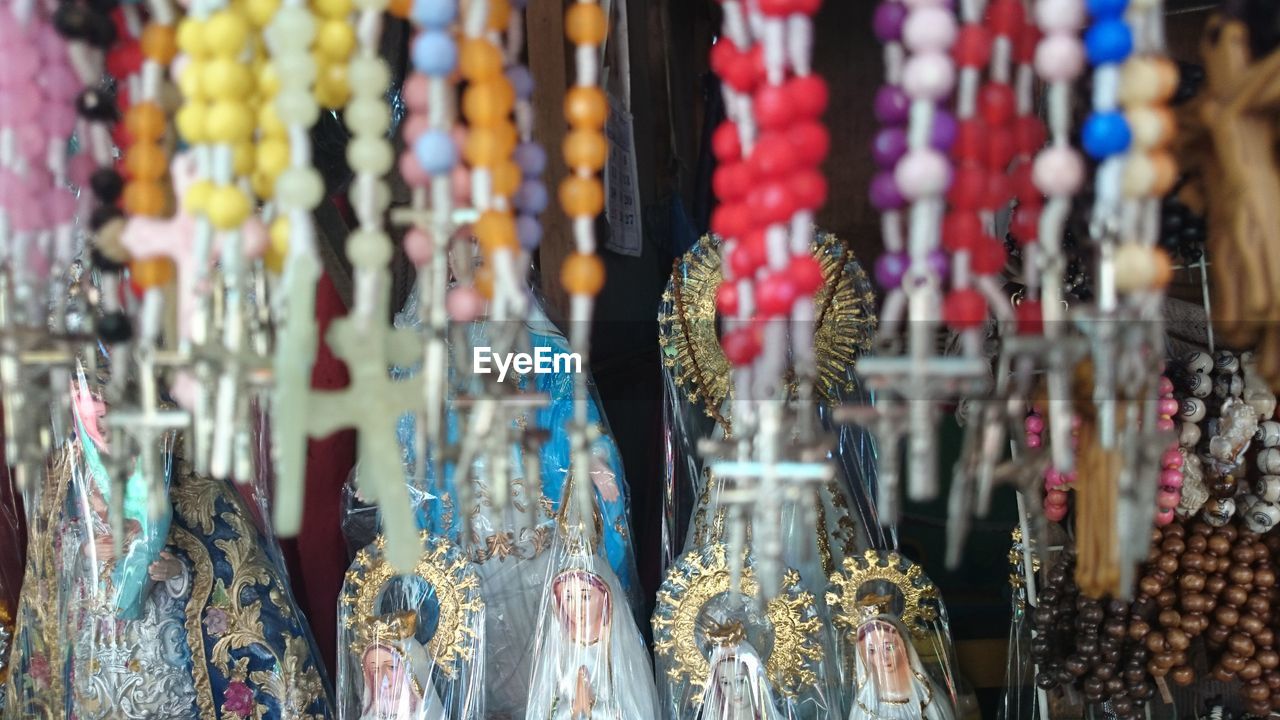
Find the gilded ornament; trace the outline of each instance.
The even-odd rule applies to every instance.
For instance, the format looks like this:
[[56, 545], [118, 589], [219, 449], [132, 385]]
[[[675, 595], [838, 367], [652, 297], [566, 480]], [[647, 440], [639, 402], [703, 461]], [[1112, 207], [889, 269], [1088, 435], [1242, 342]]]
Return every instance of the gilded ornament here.
[[902, 622], [919, 641], [927, 637], [931, 631], [929, 624], [937, 620], [940, 602], [937, 589], [919, 567], [897, 553], [867, 549], [861, 557], [851, 555], [844, 559], [841, 570], [831, 575], [831, 588], [825, 597], [835, 623], [853, 633], [864, 621], [862, 614], [869, 605], [867, 601], [869, 597], [884, 601], [884, 596], [870, 594], [864, 591], [891, 588], [901, 596], [902, 604], [899, 614]]

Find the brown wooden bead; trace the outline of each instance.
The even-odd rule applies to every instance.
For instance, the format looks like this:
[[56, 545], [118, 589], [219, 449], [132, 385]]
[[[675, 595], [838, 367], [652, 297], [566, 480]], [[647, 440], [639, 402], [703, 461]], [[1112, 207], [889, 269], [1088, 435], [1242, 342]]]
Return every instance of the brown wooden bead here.
[[1175, 555], [1168, 553], [1161, 553], [1156, 560], [1156, 566], [1162, 571], [1166, 573], [1175, 573], [1179, 568], [1179, 563], [1178, 559]]
[[1201, 593], [1196, 593], [1183, 596], [1181, 600], [1181, 607], [1185, 612], [1202, 613], [1209, 611], [1211, 605], [1209, 597], [1205, 594]]
[[1252, 656], [1255, 650], [1254, 642], [1246, 635], [1237, 631], [1228, 637], [1227, 646], [1232, 653], [1243, 658], [1247, 658]]
[[1216, 598], [1225, 588], [1227, 583], [1225, 578], [1220, 575], [1214, 574], [1206, 576], [1205, 588], [1205, 592]]
[[1250, 636], [1254, 636], [1262, 630], [1264, 625], [1260, 619], [1255, 615], [1251, 613], [1246, 613], [1240, 616], [1237, 628], [1240, 632]]
[[1248, 543], [1237, 543], [1232, 549], [1230, 556], [1234, 562], [1248, 565], [1255, 561], [1255, 555], [1252, 542]]
[[1169, 674], [1174, 683], [1184, 687], [1189, 685], [1195, 681], [1195, 674], [1191, 667], [1183, 665], [1172, 669]]
[[1234, 544], [1239, 536], [1239, 529], [1234, 525], [1229, 524], [1217, 529], [1217, 533], [1225, 537], [1228, 541], [1230, 543]]
[[[1203, 568], [1205, 557], [1202, 552], [1192, 550], [1188, 549], [1179, 559], [1180, 566], [1185, 571], [1199, 571]], [[1191, 545], [1190, 540], [1187, 545]]]
[[1128, 626], [1128, 634], [1130, 638], [1135, 641], [1140, 641], [1144, 639], [1150, 631], [1150, 625], [1146, 622], [1142, 620], [1132, 620]]
[[1161, 591], [1161, 583], [1154, 577], [1150, 575], [1144, 575], [1139, 582], [1139, 589], [1142, 594], [1147, 596], [1154, 597]]
[[1262, 674], [1262, 668], [1256, 659], [1249, 659], [1237, 674], [1240, 679], [1244, 681], [1250, 681], [1259, 679]]
[[1245, 708], [1251, 715], [1259, 717], [1265, 717], [1270, 714], [1271, 708], [1271, 703], [1269, 699], [1264, 701], [1255, 701], [1251, 700], [1245, 704]]
[[1210, 626], [1204, 634], [1205, 638], [1211, 645], [1220, 646], [1224, 644], [1231, 633], [1231, 629], [1223, 626], [1214, 624]]
[[1248, 593], [1246, 589], [1238, 585], [1227, 585], [1221, 594], [1220, 600], [1234, 607], [1238, 607], [1244, 604], [1248, 598]]
[[1207, 539], [1204, 535], [1193, 533], [1186, 538], [1187, 548], [1187, 552], [1203, 553], [1207, 547]]
[[1202, 630], [1200, 624], [1202, 620], [1207, 621], [1202, 614], [1184, 613], [1180, 627], [1183, 632], [1190, 636], [1198, 635]]
[[1273, 588], [1276, 584], [1276, 575], [1274, 569], [1268, 566], [1255, 568], [1253, 582], [1255, 587], [1261, 589]]
[[1163, 531], [1166, 536], [1174, 536], [1182, 538], [1185, 538], [1186, 534], [1186, 528], [1180, 523], [1175, 522], [1164, 526]]
[[1267, 648], [1258, 650], [1255, 654], [1254, 658], [1262, 666], [1264, 670], [1273, 670], [1280, 665], [1280, 654], [1273, 649]]
[[1270, 671], [1272, 672], [1264, 672], [1263, 681], [1274, 691], [1272, 692], [1280, 691], [1280, 672]]
[[1188, 635], [1182, 631], [1180, 627], [1166, 629], [1166, 640], [1175, 652], [1182, 653], [1189, 647], [1190, 641]]
[[1227, 627], [1233, 627], [1239, 622], [1239, 611], [1233, 607], [1224, 605], [1217, 608], [1214, 613], [1214, 620], [1221, 625]]
[[1242, 656], [1229, 652], [1221, 657], [1218, 664], [1220, 668], [1234, 675], [1237, 672], [1243, 667], [1246, 661]]
[[1202, 520], [1196, 518], [1192, 523], [1189, 529], [1194, 534], [1207, 537], [1212, 533], [1214, 528], [1206, 523]]
[[1251, 700], [1261, 701], [1270, 699], [1271, 693], [1269, 687], [1261, 681], [1247, 683], [1243, 691], [1244, 696]]
[[1160, 608], [1169, 608], [1173, 607], [1178, 597], [1178, 593], [1172, 588], [1164, 588], [1156, 597], [1156, 601]]
[[1167, 653], [1169, 649], [1163, 632], [1153, 631], [1145, 639], [1144, 644], [1151, 653]]
[[1231, 682], [1234, 677], [1233, 673], [1229, 672], [1219, 666], [1213, 670], [1211, 674], [1213, 678], [1221, 682]]
[[1238, 565], [1232, 565], [1227, 574], [1228, 579], [1233, 583], [1246, 588], [1252, 585], [1253, 581], [1253, 570], [1247, 566]]
[[1209, 552], [1216, 556], [1221, 556], [1225, 555], [1230, 551], [1231, 545], [1230, 541], [1221, 534], [1215, 533], [1208, 537], [1208, 548]]
[[1255, 593], [1250, 595], [1244, 604], [1244, 607], [1259, 617], [1263, 617], [1269, 613], [1271, 605], [1271, 601], [1264, 595]]
[[1185, 551], [1186, 547], [1185, 542], [1179, 537], [1168, 537], [1161, 544], [1161, 548], [1164, 552], [1178, 555]]
[[1181, 616], [1177, 611], [1171, 608], [1166, 608], [1161, 611], [1157, 619], [1162, 627], [1169, 628], [1179, 626], [1181, 622]]
[[1274, 629], [1264, 626], [1252, 635], [1255, 643], [1259, 648], [1264, 647], [1274, 647], [1275, 642]]

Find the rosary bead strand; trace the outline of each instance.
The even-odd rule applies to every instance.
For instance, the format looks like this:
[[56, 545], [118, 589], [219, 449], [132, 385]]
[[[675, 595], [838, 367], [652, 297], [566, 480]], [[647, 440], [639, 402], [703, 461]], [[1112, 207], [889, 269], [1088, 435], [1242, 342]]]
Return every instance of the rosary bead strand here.
[[884, 44], [885, 83], [877, 91], [873, 106], [874, 113], [882, 126], [873, 140], [872, 156], [878, 168], [869, 189], [871, 203], [881, 214], [881, 232], [885, 251], [877, 260], [874, 270], [875, 280], [887, 294], [880, 315], [881, 334], [885, 336], [895, 335], [902, 321], [907, 302], [901, 285], [909, 264], [903, 231], [905, 200], [894, 178], [894, 169], [907, 151], [906, 123], [909, 118], [909, 101], [901, 86], [905, 51], [901, 41], [907, 10], [900, 0], [882, 0], [874, 15], [873, 26], [878, 39]]

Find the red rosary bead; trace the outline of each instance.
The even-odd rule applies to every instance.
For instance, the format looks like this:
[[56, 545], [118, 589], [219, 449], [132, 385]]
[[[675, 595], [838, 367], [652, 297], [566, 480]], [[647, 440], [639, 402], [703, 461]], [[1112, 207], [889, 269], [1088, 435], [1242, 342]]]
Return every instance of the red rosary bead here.
[[976, 246], [971, 252], [970, 265], [974, 273], [982, 276], [998, 274], [1004, 269], [1007, 259], [1007, 255], [1003, 244], [993, 239], [987, 239]]
[[767, 244], [763, 229], [756, 228], [745, 231], [737, 251], [743, 255], [745, 264], [750, 270], [739, 274], [744, 277], [750, 276], [767, 262]]
[[716, 208], [712, 217], [712, 231], [724, 238], [739, 237], [751, 227], [751, 213], [749, 208], [741, 203], [725, 203]]
[[1016, 163], [1010, 174], [1014, 196], [1022, 203], [1040, 203], [1043, 196], [1034, 183], [1032, 175], [1032, 162], [1028, 159], [1022, 159]]
[[984, 209], [997, 211], [1004, 207], [1012, 198], [1011, 183], [1009, 177], [1001, 172], [992, 171], [987, 174], [986, 189], [986, 195], [984, 203]]
[[739, 309], [739, 295], [736, 283], [727, 281], [721, 283], [717, 290], [716, 297], [717, 308], [721, 314], [732, 316], [737, 314]]
[[721, 341], [726, 357], [733, 366], [740, 367], [750, 364], [760, 354], [762, 347], [760, 342], [751, 328], [742, 328], [724, 335]]
[[1020, 0], [995, 0], [988, 7], [986, 15], [986, 21], [996, 35], [1006, 36], [1012, 38], [1022, 29], [1025, 23], [1025, 12]]
[[944, 249], [951, 253], [972, 250], [988, 239], [980, 218], [976, 212], [953, 210], [945, 216], [942, 228], [942, 242]]
[[769, 317], [788, 314], [798, 295], [796, 286], [785, 272], [768, 274], [758, 282], [756, 288], [756, 302], [759, 313], [765, 317]]
[[752, 182], [752, 175], [746, 163], [740, 162], [733, 162], [720, 165], [713, 174], [712, 183], [715, 194], [721, 202], [729, 202], [741, 199], [750, 191]]
[[1016, 105], [1015, 95], [1012, 88], [1006, 83], [987, 82], [981, 89], [978, 96], [978, 109], [984, 121], [992, 130], [1009, 124], [1015, 115]]
[[1044, 326], [1041, 301], [1036, 300], [1024, 300], [1015, 307], [1015, 315], [1017, 323], [1017, 329], [1020, 334], [1037, 335], [1043, 334]]
[[712, 148], [713, 154], [718, 161], [723, 163], [741, 159], [742, 150], [739, 131], [735, 123], [731, 121], [723, 121], [714, 132], [712, 139]]
[[955, 60], [961, 67], [972, 67], [979, 68], [985, 66], [990, 60], [992, 49], [992, 39], [990, 33], [985, 27], [975, 24], [967, 24], [960, 29], [952, 49], [952, 53]]
[[1033, 23], [1028, 22], [1017, 32], [1014, 43], [1014, 60], [1019, 64], [1029, 65], [1033, 63], [1037, 45], [1042, 37], [1040, 29]]
[[1033, 115], [1022, 115], [1015, 120], [1014, 129], [1015, 144], [1018, 154], [1033, 155], [1043, 147], [1047, 139], [1047, 130], [1043, 122], [1037, 117]]
[[984, 297], [976, 290], [966, 288], [950, 292], [944, 301], [943, 310], [944, 320], [948, 326], [956, 331], [980, 327], [986, 319], [987, 305]]
[[1021, 203], [1013, 212], [1010, 225], [1010, 231], [1021, 246], [1027, 245], [1036, 242], [1038, 238], [1038, 227], [1042, 206], [1038, 203]]
[[961, 121], [958, 125], [956, 139], [951, 150], [953, 157], [956, 161], [964, 161], [985, 162], [989, 138], [988, 130], [980, 120], [970, 118]]
[[753, 99], [753, 107], [757, 121], [763, 130], [773, 130], [782, 129], [792, 121], [795, 116], [795, 109], [790, 96], [784, 86], [764, 85], [755, 92]]
[[987, 192], [986, 172], [980, 167], [971, 163], [964, 163], [954, 170], [953, 181], [947, 197], [952, 206], [961, 210], [978, 210], [984, 206]]
[[987, 137], [985, 164], [988, 169], [996, 173], [1005, 173], [1016, 152], [1014, 141], [1011, 133], [1005, 132], [990, 132]]
[[817, 166], [826, 159], [830, 149], [830, 135], [826, 128], [820, 122], [810, 121], [794, 125], [786, 130], [787, 136], [795, 153], [799, 159], [800, 164], [806, 166]]
[[748, 201], [751, 206], [752, 216], [756, 222], [766, 225], [787, 222], [795, 212], [797, 207], [795, 199], [787, 185], [779, 181], [772, 181], [751, 192]]
[[787, 82], [785, 86], [795, 107], [795, 113], [797, 117], [805, 119], [819, 119], [825, 111], [829, 101], [829, 91], [826, 83], [819, 75], [811, 74], [794, 77]]
[[798, 207], [805, 210], [817, 210], [826, 202], [828, 190], [828, 184], [823, 174], [815, 169], [807, 168], [794, 173], [789, 180], [790, 189]]
[[797, 255], [792, 258], [788, 267], [787, 272], [799, 293], [803, 295], [811, 295], [818, 291], [825, 283], [820, 263], [811, 255]]
[[777, 131], [770, 131], [760, 136], [747, 162], [754, 176], [760, 179], [773, 179], [785, 176], [797, 167], [799, 159], [786, 135]]
[[107, 54], [105, 66], [109, 74], [116, 79], [119, 84], [124, 84], [129, 76], [136, 74], [140, 71], [145, 58], [138, 43], [131, 39], [117, 45]]

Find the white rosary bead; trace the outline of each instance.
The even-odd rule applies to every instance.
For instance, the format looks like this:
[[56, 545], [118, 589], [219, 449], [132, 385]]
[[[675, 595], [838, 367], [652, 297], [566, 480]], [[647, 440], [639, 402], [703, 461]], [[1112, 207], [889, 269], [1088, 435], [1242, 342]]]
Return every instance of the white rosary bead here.
[[349, 236], [345, 247], [346, 255], [354, 267], [362, 269], [377, 269], [383, 267], [392, 259], [392, 244], [387, 234], [380, 230], [362, 229], [354, 230]]
[[287, 126], [311, 127], [318, 120], [320, 107], [309, 90], [288, 88], [281, 90], [276, 97], [276, 113], [281, 122]]
[[1254, 493], [1260, 498], [1269, 502], [1273, 502], [1280, 501], [1280, 476], [1272, 475], [1264, 475], [1254, 481], [1253, 484]]
[[1194, 352], [1189, 355], [1184, 363], [1187, 369], [1194, 373], [1201, 374], [1206, 374], [1212, 371], [1214, 367], [1214, 360], [1208, 353], [1200, 352]]
[[390, 111], [386, 103], [379, 97], [357, 97], [347, 106], [344, 112], [344, 121], [347, 128], [353, 135], [366, 134], [381, 136], [389, 129], [391, 120]]
[[363, 136], [356, 136], [348, 145], [346, 152], [346, 157], [349, 165], [356, 173], [368, 173], [376, 175], [383, 175], [389, 171], [394, 160], [392, 150], [389, 144], [379, 135], [367, 134]]
[[293, 53], [307, 54], [314, 37], [316, 29], [315, 21], [310, 12], [304, 7], [284, 7], [278, 11], [266, 29], [265, 38], [269, 48], [273, 54], [281, 56]]
[[275, 68], [280, 83], [281, 93], [287, 90], [297, 90], [309, 92], [316, 79], [317, 71], [315, 63], [309, 54], [302, 52], [289, 52], [272, 58], [272, 64]]
[[382, 98], [385, 88], [390, 84], [390, 73], [385, 63], [377, 57], [357, 57], [350, 62], [348, 73], [348, 81], [354, 95], [361, 96], [362, 100], [366, 98]]
[[277, 180], [276, 187], [276, 197], [279, 202], [285, 205], [298, 208], [312, 208], [318, 205], [324, 194], [324, 184], [318, 172], [311, 168], [290, 168], [282, 173]]

